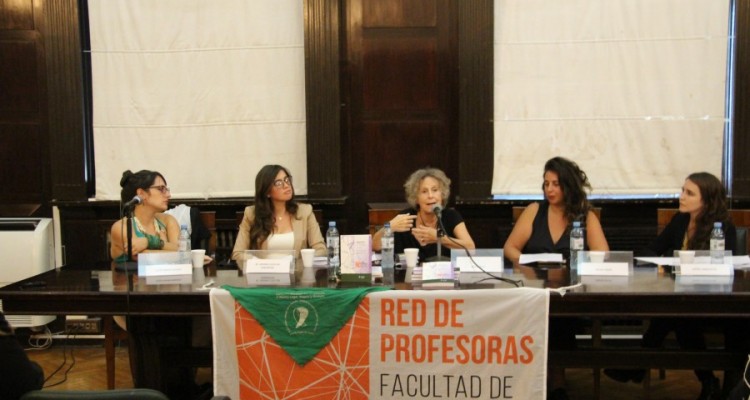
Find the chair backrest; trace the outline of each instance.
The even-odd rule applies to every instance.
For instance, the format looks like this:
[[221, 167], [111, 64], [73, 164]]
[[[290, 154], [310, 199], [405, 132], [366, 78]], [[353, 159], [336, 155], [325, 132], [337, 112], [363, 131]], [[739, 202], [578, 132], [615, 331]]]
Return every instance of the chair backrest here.
[[[526, 208], [526, 206], [515, 206], [512, 208], [513, 216], [513, 222], [515, 223]], [[601, 207], [592, 207], [591, 209], [600, 221], [601, 221]]]
[[[750, 210], [740, 209], [729, 210], [731, 222], [735, 225], [737, 234], [736, 253], [738, 255], [743, 255], [747, 254], [747, 250], [750, 246], [748, 242], [749, 238], [747, 232], [750, 227]], [[657, 234], [662, 232], [665, 227], [678, 212], [678, 209], [660, 209], [657, 210]]]
[[368, 212], [368, 226], [370, 235], [374, 235], [384, 224], [394, 218], [401, 211], [409, 207], [408, 203], [370, 203]]
[[215, 254], [217, 246], [216, 219], [216, 211], [200, 211], [200, 220], [203, 225], [210, 233], [209, 238], [203, 240], [200, 248], [206, 249], [206, 254]]

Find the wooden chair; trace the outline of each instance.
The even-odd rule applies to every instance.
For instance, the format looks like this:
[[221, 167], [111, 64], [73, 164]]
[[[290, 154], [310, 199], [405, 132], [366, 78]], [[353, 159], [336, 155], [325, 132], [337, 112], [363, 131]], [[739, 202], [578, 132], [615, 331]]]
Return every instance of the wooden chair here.
[[394, 218], [401, 211], [409, 207], [408, 203], [369, 203], [368, 218], [369, 235], [374, 235], [384, 224]]
[[[103, 317], [103, 327], [105, 354], [107, 389], [115, 389], [115, 347], [117, 342], [123, 342], [128, 340], [128, 332], [116, 324], [113, 316], [109, 315]], [[215, 254], [216, 250], [217, 242], [216, 224], [215, 211], [200, 211], [200, 217], [201, 221], [206, 228], [211, 232], [210, 238], [202, 243], [205, 246], [206, 254]]]
[[[744, 209], [732, 209], [734, 210], [729, 210], [730, 218], [737, 230], [737, 237], [738, 243], [735, 245], [738, 250], [737, 254], [743, 255], [747, 253], [747, 249], [750, 248], [750, 243], [747, 232], [750, 227], [750, 210]], [[667, 209], [661, 208], [657, 210], [657, 234], [661, 233], [674, 216], [678, 213], [679, 209]]]

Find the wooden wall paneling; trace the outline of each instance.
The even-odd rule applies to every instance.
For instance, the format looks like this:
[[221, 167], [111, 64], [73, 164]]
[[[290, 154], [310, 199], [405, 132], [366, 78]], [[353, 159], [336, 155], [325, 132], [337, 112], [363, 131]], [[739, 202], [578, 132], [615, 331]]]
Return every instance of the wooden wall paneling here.
[[732, 165], [733, 169], [732, 195], [734, 199], [750, 199], [750, 158], [746, 155], [750, 154], [750, 0], [736, 0], [736, 30], [735, 43], [736, 47], [735, 64], [734, 109], [733, 115], [734, 121], [734, 136]]
[[48, 74], [56, 78], [49, 80], [48, 90], [49, 134], [49, 147], [55, 150], [50, 152], [51, 180], [51, 195], [56, 200], [82, 200], [88, 198], [86, 183], [85, 150], [83, 116], [83, 85], [82, 58], [78, 4], [78, 0], [56, 0], [46, 2], [46, 35], [45, 42]]
[[459, 163], [457, 180], [460, 196], [469, 199], [486, 198], [490, 196], [494, 159], [493, 96], [493, 45], [494, 13], [492, 0], [458, 1], [458, 95], [459, 103], [458, 152]]
[[342, 196], [342, 143], [340, 123], [341, 115], [339, 52], [340, 33], [339, 28], [339, 9], [337, 0], [306, 0], [304, 4], [305, 14], [305, 69], [307, 132], [307, 166], [309, 195], [314, 196]]
[[[351, 83], [348, 133], [351, 139], [349, 164], [351, 169], [352, 194], [358, 203], [403, 201], [403, 182], [413, 170], [427, 165], [441, 168], [450, 176], [455, 176], [457, 158], [450, 147], [455, 143], [457, 110], [455, 106], [455, 65], [452, 49], [451, 36], [455, 25], [450, 0], [406, 1], [384, 0], [352, 0], [347, 3], [347, 54]], [[360, 210], [367, 212], [364, 204]]]
[[15, 30], [34, 30], [33, 13], [33, 0], [4, 0], [0, 7], [0, 30], [6, 30], [10, 31]]
[[[43, 2], [30, 0], [16, 0], [0, 3], [0, 86], [2, 93], [0, 97], [0, 161], [0, 184], [4, 188], [0, 195], [0, 203], [13, 203], [45, 204], [48, 198], [47, 187], [49, 169], [47, 160], [48, 154], [46, 134], [47, 124], [46, 83], [47, 79], [44, 55], [44, 34], [41, 16], [44, 11]], [[50, 210], [44, 209], [41, 214], [48, 214]]]

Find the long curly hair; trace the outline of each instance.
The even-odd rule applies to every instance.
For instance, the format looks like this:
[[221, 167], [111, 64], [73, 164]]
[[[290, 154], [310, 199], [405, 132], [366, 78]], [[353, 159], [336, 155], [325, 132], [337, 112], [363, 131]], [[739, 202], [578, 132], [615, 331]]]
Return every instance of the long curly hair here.
[[[555, 172], [558, 176], [558, 181], [562, 190], [564, 202], [565, 214], [569, 227], [572, 222], [578, 220], [585, 224], [586, 216], [591, 207], [587, 197], [586, 189], [591, 190], [591, 186], [588, 180], [586, 173], [580, 169], [576, 163], [563, 157], [554, 157], [546, 162], [544, 168], [544, 175], [548, 172]], [[542, 190], [544, 193], [544, 184], [542, 184]]]
[[273, 205], [270, 196], [273, 184], [279, 172], [284, 171], [289, 178], [292, 191], [292, 199], [286, 202], [286, 210], [292, 217], [296, 218], [298, 205], [294, 200], [294, 188], [291, 182], [292, 176], [286, 168], [280, 165], [266, 165], [257, 173], [255, 181], [255, 194], [254, 209], [255, 217], [252, 225], [250, 229], [250, 249], [260, 249], [262, 244], [270, 235], [273, 231], [274, 224]]
[[688, 248], [694, 250], [705, 250], [710, 248], [710, 236], [714, 222], [722, 222], [725, 227], [729, 219], [728, 205], [725, 188], [719, 179], [715, 176], [707, 172], [697, 172], [689, 175], [686, 179], [692, 182], [698, 186], [700, 192], [702, 204], [702, 208], [696, 218], [694, 235], [688, 240]]

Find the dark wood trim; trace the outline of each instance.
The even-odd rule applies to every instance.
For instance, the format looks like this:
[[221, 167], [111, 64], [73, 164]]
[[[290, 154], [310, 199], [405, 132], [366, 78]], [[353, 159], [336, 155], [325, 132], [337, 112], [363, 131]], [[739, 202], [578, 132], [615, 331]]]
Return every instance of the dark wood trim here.
[[494, 160], [493, 153], [494, 134], [493, 125], [493, 22], [493, 0], [477, 0], [475, 1], [458, 1], [458, 49], [459, 103], [458, 154], [459, 159], [458, 188], [458, 195], [463, 198], [486, 198], [490, 196]]
[[338, 196], [342, 195], [340, 109], [341, 105], [339, 87], [339, 8], [337, 0], [306, 0], [304, 4], [305, 22], [305, 84], [306, 92], [308, 193], [313, 196]]
[[54, 150], [49, 153], [49, 163], [51, 170], [51, 198], [65, 200], [85, 199], [89, 196], [86, 190], [85, 171], [83, 111], [82, 72], [82, 59], [77, 0], [56, 0], [45, 2], [46, 11], [44, 13], [46, 28], [45, 38], [48, 84], [49, 148]]
[[732, 166], [733, 170], [732, 195], [734, 199], [750, 199], [750, 159], [747, 155], [750, 151], [750, 0], [736, 0], [735, 72], [734, 99], [734, 140], [732, 144], [733, 152]]

